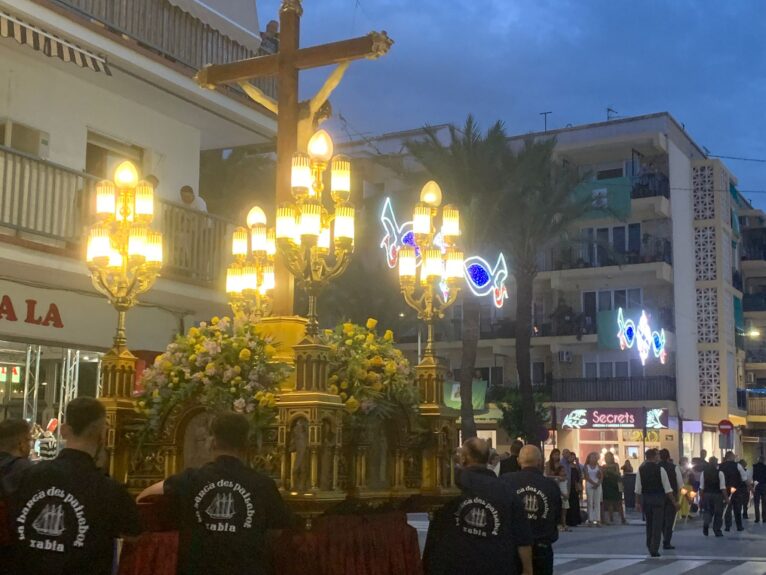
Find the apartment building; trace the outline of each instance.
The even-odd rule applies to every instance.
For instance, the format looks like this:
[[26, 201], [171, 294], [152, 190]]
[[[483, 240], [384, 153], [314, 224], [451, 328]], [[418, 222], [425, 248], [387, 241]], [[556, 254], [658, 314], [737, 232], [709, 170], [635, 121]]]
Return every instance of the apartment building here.
[[[160, 0], [93, 2], [89, 0], [0, 0], [0, 307], [0, 418], [19, 414], [25, 390], [38, 389], [38, 421], [55, 410], [63, 386], [75, 386], [86, 395], [95, 393], [100, 353], [111, 346], [117, 312], [92, 288], [84, 260], [83, 235], [93, 208], [95, 182], [112, 177], [115, 166], [124, 159], [132, 160], [144, 176], [151, 174], [158, 179], [157, 223], [164, 236], [164, 266], [159, 280], [128, 315], [128, 338], [131, 349], [159, 351], [188, 324], [227, 311], [221, 273], [228, 250], [229, 222], [218, 216], [182, 205], [178, 190], [187, 185], [199, 191], [200, 151], [271, 141], [276, 134], [275, 116], [228, 87], [211, 92], [198, 87], [192, 77], [204, 64], [229, 62], [258, 54], [262, 47], [254, 0]], [[265, 78], [259, 86], [273, 95], [276, 82]]]
[[[736, 178], [721, 161], [710, 158], [670, 114], [660, 113], [512, 137], [509, 143], [518, 149], [526, 138], [557, 138], [556, 155], [578, 168], [586, 180], [575, 193], [591, 194], [594, 208], [570, 230], [565, 240], [541, 247], [534, 293], [532, 356], [532, 382], [550, 394], [556, 445], [574, 450], [583, 460], [590, 451], [612, 450], [621, 461], [638, 462], [645, 447], [667, 447], [676, 456], [698, 454], [704, 447], [711, 455], [730, 443], [741, 452], [743, 429], [747, 422], [744, 399], [745, 374], [744, 329], [740, 261], [742, 242], [737, 216], [748, 205], [736, 189]], [[508, 279], [509, 300], [498, 310], [489, 299], [482, 305], [481, 337], [477, 365], [491, 387], [516, 383], [514, 295], [513, 279]], [[419, 169], [405, 154], [402, 142], [419, 136], [415, 130], [349, 144], [346, 151], [360, 160], [367, 197], [396, 195], [407, 184], [406, 171]], [[454, 371], [459, 370], [461, 347], [459, 339], [460, 303], [453, 307], [453, 329], [445, 332], [437, 348]], [[718, 421], [729, 418], [737, 429], [728, 438], [718, 432]], [[503, 435], [492, 435], [501, 446]]]

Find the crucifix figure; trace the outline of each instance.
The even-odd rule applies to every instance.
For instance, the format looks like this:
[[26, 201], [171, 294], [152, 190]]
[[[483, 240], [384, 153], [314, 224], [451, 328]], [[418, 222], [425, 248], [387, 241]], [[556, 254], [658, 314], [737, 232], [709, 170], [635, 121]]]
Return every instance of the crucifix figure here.
[[[315, 128], [329, 113], [329, 95], [337, 86], [351, 61], [364, 58], [374, 59], [386, 54], [393, 42], [385, 32], [372, 32], [366, 36], [305, 48], [299, 48], [301, 10], [301, 0], [282, 0], [280, 11], [280, 37], [278, 54], [259, 56], [225, 64], [206, 66], [197, 73], [196, 80], [201, 86], [212, 89], [220, 84], [235, 83], [241, 85], [250, 97], [277, 115], [277, 153], [276, 198], [278, 205], [291, 199], [290, 181], [292, 157], [296, 151], [306, 151], [306, 145]], [[298, 99], [299, 71], [329, 65], [337, 65], [318, 93], [301, 106]], [[291, 276], [284, 270], [277, 268], [277, 281], [281, 288], [274, 293], [274, 313], [278, 315], [291, 315], [293, 294]], [[275, 102], [249, 83], [249, 80], [275, 75], [277, 79], [278, 98]]]

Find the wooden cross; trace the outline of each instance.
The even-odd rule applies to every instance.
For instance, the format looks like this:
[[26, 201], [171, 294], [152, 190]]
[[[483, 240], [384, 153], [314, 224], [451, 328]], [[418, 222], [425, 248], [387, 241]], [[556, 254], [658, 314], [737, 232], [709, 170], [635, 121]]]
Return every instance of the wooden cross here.
[[[365, 36], [306, 48], [299, 48], [300, 30], [300, 19], [303, 11], [300, 0], [282, 0], [280, 11], [280, 33], [278, 53], [274, 55], [260, 56], [225, 64], [206, 66], [197, 73], [196, 80], [202, 86], [213, 89], [220, 84], [237, 83], [243, 86], [251, 97], [277, 113], [277, 143], [276, 206], [291, 199], [291, 166], [293, 154], [298, 150], [298, 125], [300, 120], [299, 91], [299, 71], [335, 64], [339, 65], [320, 91], [309, 103], [309, 122], [313, 121], [319, 103], [324, 103], [338, 83], [349, 62], [363, 58], [374, 59], [386, 54], [393, 42], [384, 32], [373, 32]], [[292, 311], [292, 277], [278, 269], [278, 284], [289, 288], [275, 291], [274, 312], [279, 315], [290, 315]], [[276, 106], [269, 106], [265, 96], [249, 84], [243, 84], [252, 79], [277, 75], [278, 98]]]

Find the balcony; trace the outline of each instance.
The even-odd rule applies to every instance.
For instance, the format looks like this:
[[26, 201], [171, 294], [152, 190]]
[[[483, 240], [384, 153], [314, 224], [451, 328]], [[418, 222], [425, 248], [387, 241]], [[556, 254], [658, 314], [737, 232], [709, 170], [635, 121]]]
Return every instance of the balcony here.
[[559, 247], [552, 250], [538, 271], [555, 271], [632, 265], [644, 263], [653, 263], [662, 262], [672, 265], [672, 246], [670, 240], [662, 238], [645, 235], [642, 244], [638, 250], [622, 252], [616, 251], [612, 245], [593, 244], [582, 246]]
[[[90, 206], [94, 204], [95, 179], [80, 172], [0, 146], [0, 239], [78, 259], [83, 256], [82, 243], [89, 216]], [[162, 276], [210, 287], [217, 287], [221, 283], [224, 263], [222, 259], [227, 252], [227, 235], [228, 221], [212, 214], [199, 212], [161, 199], [158, 203], [158, 218], [164, 237], [165, 264]]]
[[748, 390], [747, 407], [748, 419], [754, 419], [757, 421], [766, 422], [766, 394], [766, 390], [758, 390], [758, 392], [754, 392], [753, 390]]
[[670, 198], [669, 179], [663, 174], [654, 174], [651, 173], [637, 176], [633, 180], [633, 184], [631, 192], [631, 199], [635, 200], [640, 199], [658, 197]]
[[[257, 53], [176, 6], [168, 0], [143, 0], [139, 2], [131, 0], [53, 0], [59, 5], [89, 20], [98, 22], [106, 29], [120, 36], [133, 39], [143, 47], [175, 63], [180, 64], [194, 72], [207, 64], [221, 64], [251, 57]], [[276, 98], [276, 78], [269, 77], [252, 81], [271, 98]], [[274, 49], [270, 42], [261, 47], [261, 53]]]
[[752, 347], [746, 346], [745, 350], [746, 354], [746, 364], [754, 365], [755, 364], [763, 364], [763, 368], [754, 368], [757, 369], [766, 369], [766, 347]]
[[676, 401], [676, 382], [674, 377], [666, 376], [650, 376], [652, 377], [599, 378], [593, 379], [583, 378], [557, 379], [553, 381], [552, 398], [553, 402], [646, 401], [656, 401], [661, 400]]
[[761, 312], [766, 311], [766, 292], [757, 292], [759, 293], [743, 294], [743, 306], [744, 312]]

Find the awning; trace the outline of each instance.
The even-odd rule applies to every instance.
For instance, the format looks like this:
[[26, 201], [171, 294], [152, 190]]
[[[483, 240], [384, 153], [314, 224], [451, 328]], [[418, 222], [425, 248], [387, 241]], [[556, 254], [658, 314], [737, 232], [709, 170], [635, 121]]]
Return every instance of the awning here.
[[0, 37], [15, 39], [18, 43], [29, 47], [51, 57], [56, 57], [65, 62], [71, 62], [81, 67], [90, 69], [97, 72], [102, 72], [112, 76], [105, 58], [96, 55], [91, 52], [64, 40], [37, 27], [27, 23], [7, 13], [0, 12]]

